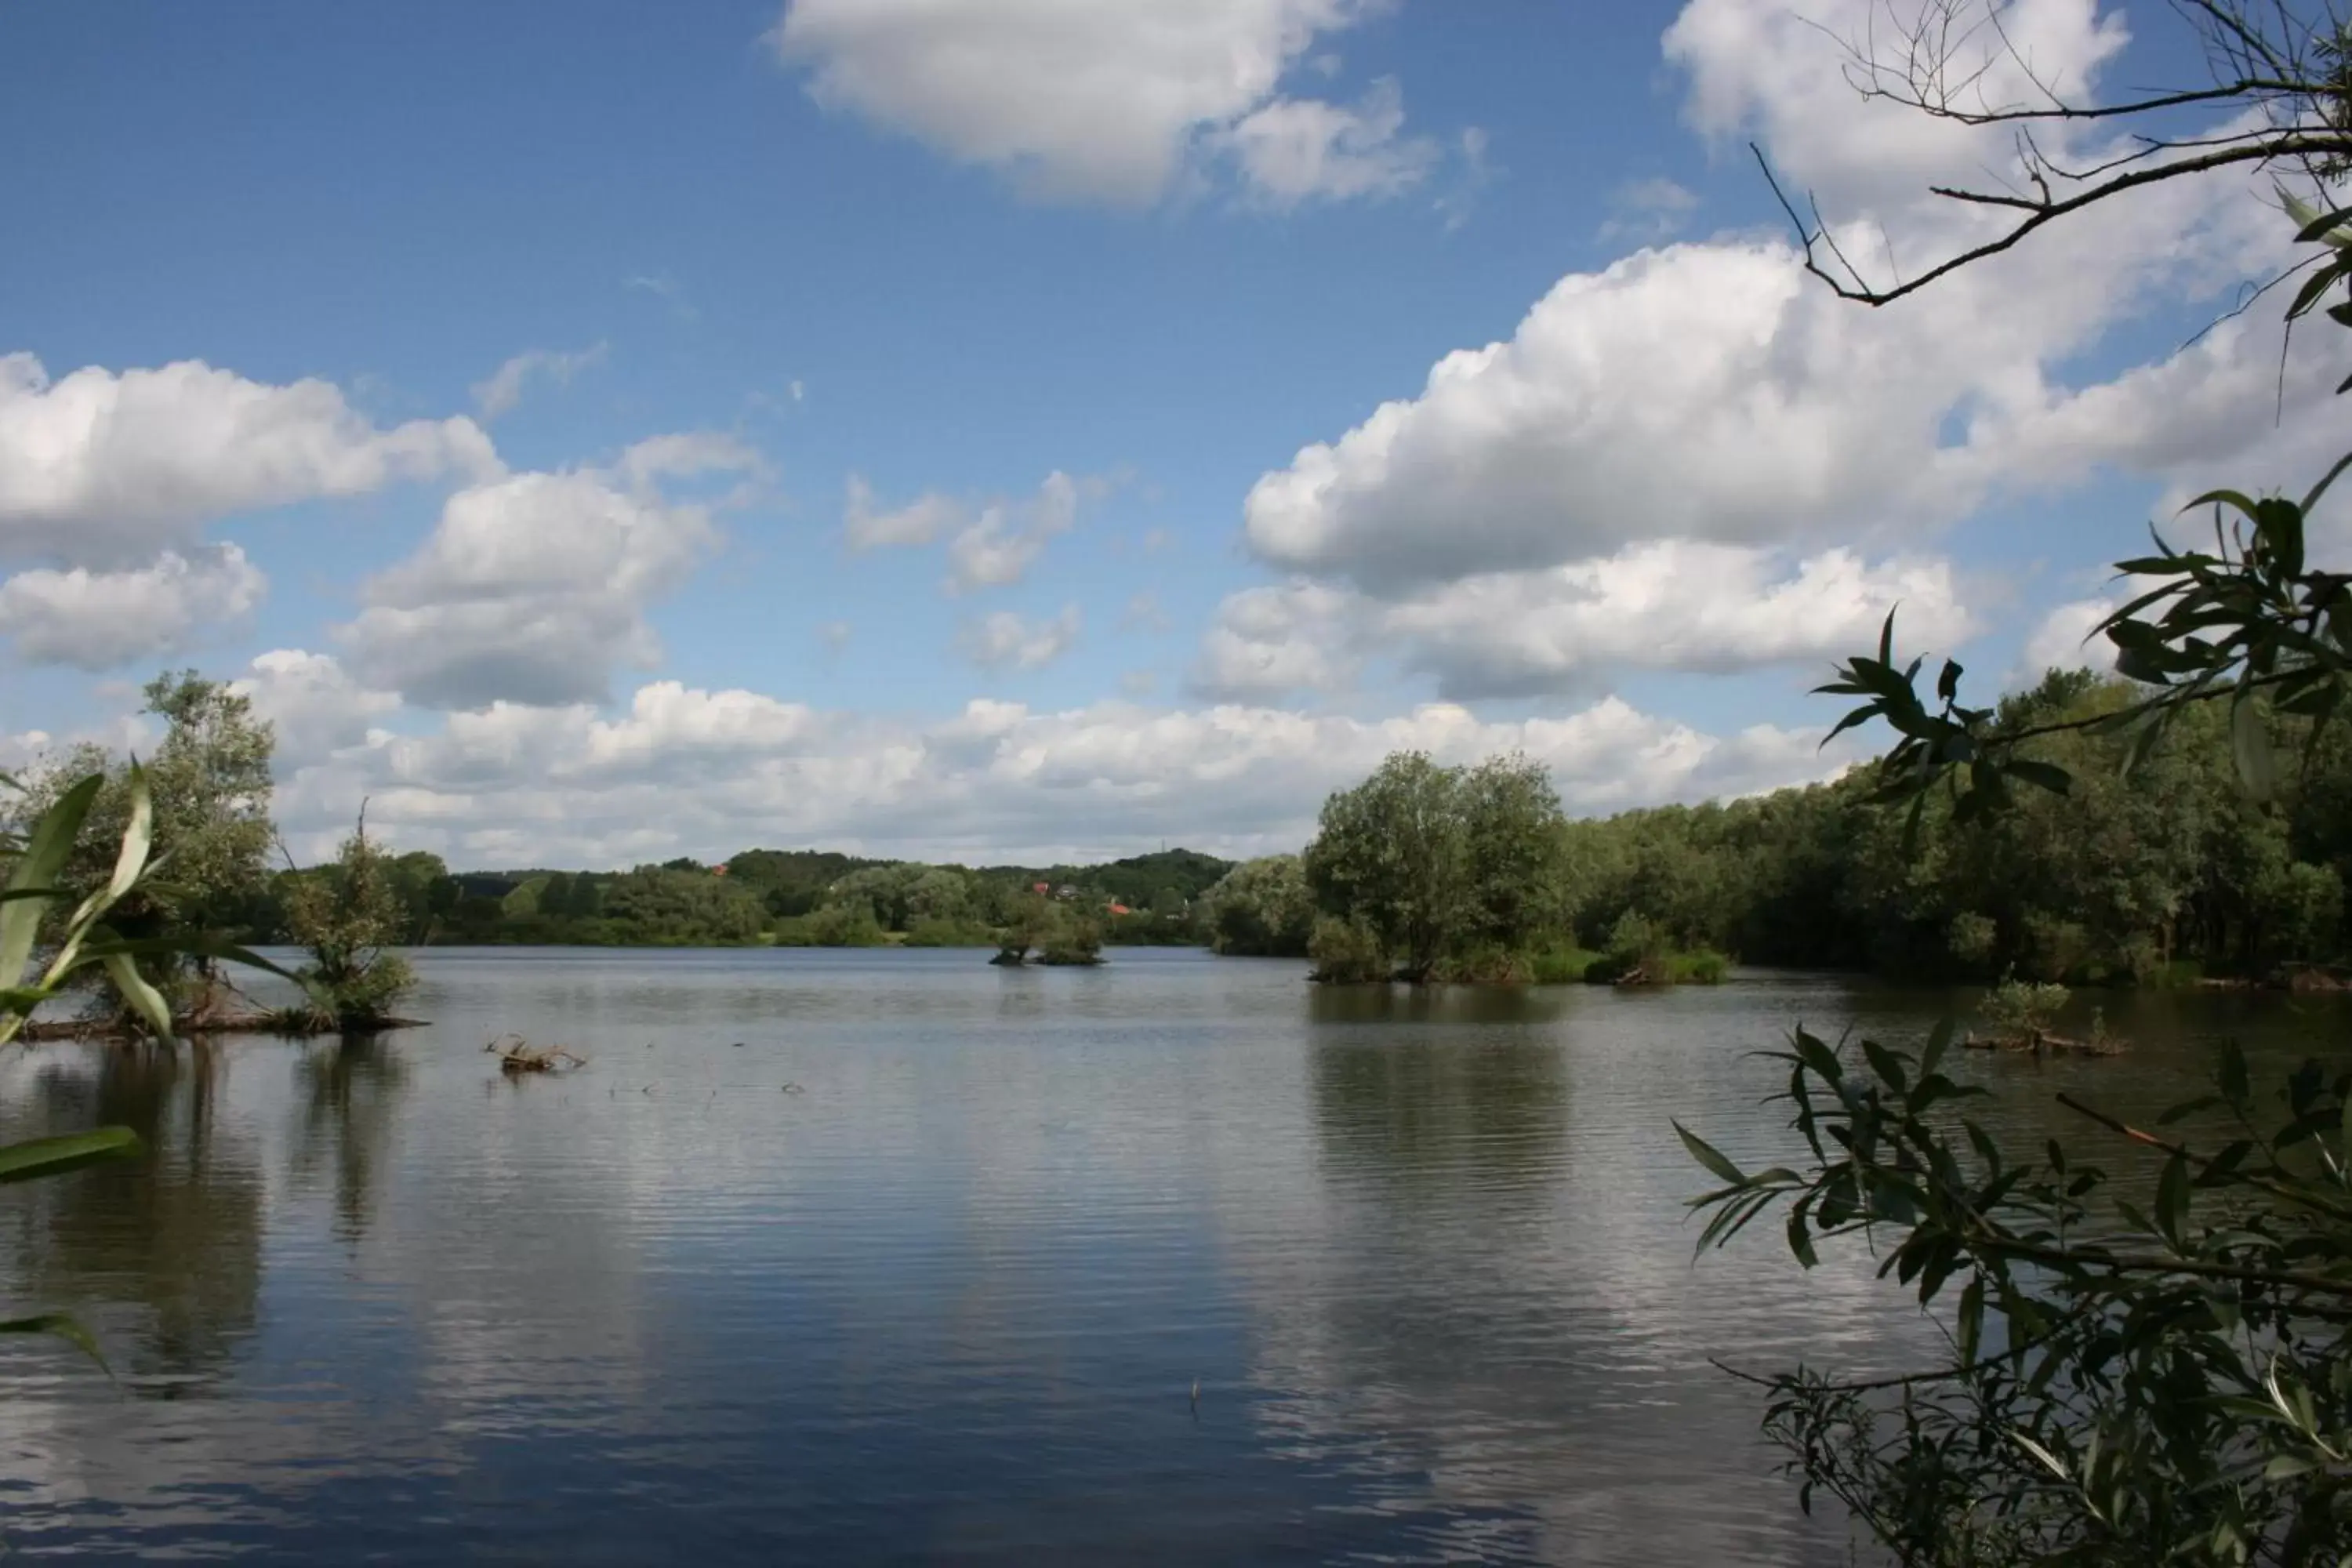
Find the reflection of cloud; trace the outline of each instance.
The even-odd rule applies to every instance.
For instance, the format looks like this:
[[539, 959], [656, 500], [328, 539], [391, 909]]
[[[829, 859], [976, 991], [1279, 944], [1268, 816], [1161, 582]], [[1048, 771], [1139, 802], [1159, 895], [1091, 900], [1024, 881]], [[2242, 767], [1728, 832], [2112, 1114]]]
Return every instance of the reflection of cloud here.
[[[28, 1478], [8, 1528], [42, 1546], [114, 1551], [210, 1539], [230, 1521], [291, 1550], [355, 1523], [384, 1535], [388, 1555], [425, 1557], [455, 1530], [516, 1529], [512, 1500], [568, 1477], [548, 1529], [626, 1549], [657, 1527], [672, 1556], [793, 1532], [812, 1558], [842, 1541], [880, 1556], [1110, 1557], [1139, 1540], [1222, 1562], [1302, 1550], [1425, 1561], [1503, 1556], [1548, 1562], [1822, 1561], [1754, 1439], [1754, 1404], [1703, 1363], [1708, 1352], [1771, 1364], [1869, 1332], [1864, 1289], [1833, 1266], [1804, 1279], [1768, 1247], [1690, 1268], [1679, 1203], [1695, 1184], [1663, 1117], [1686, 1110], [1745, 1160], [1763, 1152], [1749, 1102], [1769, 1086], [1740, 1053], [1769, 1032], [1754, 988], [1635, 998], [1580, 991], [1307, 992], [1296, 964], [1121, 952], [1104, 973], [994, 972], [971, 953], [497, 955], [432, 951], [412, 1010], [438, 1022], [373, 1047], [250, 1047], [226, 1074], [153, 1078], [159, 1138], [203, 1128], [210, 1156], [184, 1170], [243, 1195], [248, 1214], [216, 1221], [248, 1280], [221, 1377], [128, 1419], [101, 1379], [0, 1367], [0, 1474]], [[35, 1131], [12, 1106], [79, 1123], [96, 1112], [79, 1047], [0, 1060], [0, 1138]], [[512, 1083], [489, 1069], [478, 1043], [513, 1025], [592, 1058], [578, 1077]], [[89, 1300], [110, 1345], [136, 1338], [139, 1306], [109, 1309], [118, 1275], [52, 1269], [58, 1300]], [[0, 1245], [0, 1298], [22, 1296], [22, 1258]], [[929, 1500], [940, 1474], [975, 1477], [967, 1498]], [[1844, 1005], [1825, 987], [1792, 999], [1818, 1015]], [[123, 1226], [110, 1210], [86, 1216], [94, 1239]], [[189, 1206], [187, 1246], [215, 1223]], [[1197, 1428], [1182, 1391], [1202, 1381]]]
[[1885, 1325], [1868, 1278], [1831, 1266], [1806, 1276], [1767, 1246], [1691, 1264], [1692, 1234], [1681, 1222], [1693, 1175], [1666, 1126], [1660, 1085], [1692, 1086], [1687, 1098], [1753, 1126], [1752, 1100], [1769, 1089], [1749, 1061], [1727, 1074], [1757, 1021], [1680, 994], [1635, 1000], [1580, 992], [1316, 993], [1304, 1041], [1315, 1135], [1311, 1148], [1274, 1159], [1283, 1141], [1244, 1128], [1209, 1162], [1226, 1180], [1215, 1202], [1227, 1265], [1251, 1315], [1250, 1385], [1268, 1391], [1256, 1415], [1265, 1439], [1303, 1460], [1340, 1469], [1412, 1527], [1431, 1554], [1465, 1559], [1494, 1552], [1543, 1562], [1814, 1561], [1818, 1545], [1756, 1436], [1757, 1405], [1706, 1363], [1710, 1354], [1780, 1365], [1799, 1352], [1851, 1347]]

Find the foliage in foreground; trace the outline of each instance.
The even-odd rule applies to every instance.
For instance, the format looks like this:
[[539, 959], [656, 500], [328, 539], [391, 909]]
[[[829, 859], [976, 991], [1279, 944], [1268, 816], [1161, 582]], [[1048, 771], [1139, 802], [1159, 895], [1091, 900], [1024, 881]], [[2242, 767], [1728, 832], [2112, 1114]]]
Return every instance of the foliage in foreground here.
[[[237, 949], [168, 939], [125, 939], [106, 923], [112, 911], [141, 895], [153, 873], [154, 805], [144, 771], [133, 763], [120, 777], [121, 823], [111, 862], [94, 889], [77, 898], [63, 886], [85, 825], [110, 780], [96, 772], [55, 791], [22, 834], [0, 834], [0, 858], [9, 872], [0, 892], [0, 1047], [15, 1041], [37, 1007], [58, 997], [84, 971], [100, 970], [161, 1039], [171, 1037], [171, 1009], [163, 995], [136, 967], [139, 957], [202, 955], [272, 967]], [[59, 1174], [101, 1161], [135, 1157], [144, 1147], [131, 1129], [117, 1126], [0, 1146], [0, 1184]], [[61, 1337], [99, 1359], [95, 1340], [70, 1316], [51, 1312], [0, 1319], [0, 1334], [44, 1333]]]
[[1693, 1202], [1709, 1218], [1700, 1247], [1718, 1247], [1778, 1208], [1791, 1253], [1810, 1268], [1825, 1241], [1860, 1237], [1948, 1330], [1948, 1352], [1935, 1369], [1899, 1379], [1844, 1383], [1806, 1368], [1770, 1377], [1766, 1426], [1805, 1479], [1803, 1496], [1830, 1492], [1906, 1563], [1957, 1568], [2024, 1563], [2337, 1563], [2352, 1542], [2352, 1153], [2344, 1110], [2352, 1079], [2306, 1064], [2266, 1103], [2235, 1047], [2222, 1055], [2214, 1095], [2166, 1114], [2213, 1128], [2193, 1142], [2128, 1126], [2062, 1095], [2126, 1163], [2116, 1174], [2053, 1140], [2038, 1158], [2016, 1158], [1964, 1113], [1975, 1095], [1941, 1073], [1948, 1026], [1916, 1055], [1866, 1041], [1850, 1057], [1801, 1029], [1791, 1037], [1785, 1096], [1809, 1157], [1801, 1168], [1746, 1172], [1678, 1124], [1691, 1152], [1724, 1184]]

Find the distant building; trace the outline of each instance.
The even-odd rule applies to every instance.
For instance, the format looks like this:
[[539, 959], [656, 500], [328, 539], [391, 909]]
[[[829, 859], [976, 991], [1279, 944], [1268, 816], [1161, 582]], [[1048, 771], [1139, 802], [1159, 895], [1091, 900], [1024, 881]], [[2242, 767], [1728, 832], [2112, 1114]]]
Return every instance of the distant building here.
[[1108, 912], [1113, 916], [1127, 916], [1133, 912], [1129, 908], [1122, 903], [1114, 900], [1108, 905]]
[[1050, 883], [1040, 881], [1033, 884], [1033, 892], [1041, 897], [1049, 895], [1052, 889]]

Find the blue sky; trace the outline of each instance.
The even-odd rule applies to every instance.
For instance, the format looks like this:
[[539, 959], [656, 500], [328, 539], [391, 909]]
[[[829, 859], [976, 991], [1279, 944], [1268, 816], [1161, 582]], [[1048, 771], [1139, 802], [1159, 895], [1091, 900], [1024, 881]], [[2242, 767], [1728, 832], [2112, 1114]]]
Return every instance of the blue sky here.
[[[2168, 491], [2305, 456], [2320, 436], [2269, 416], [2275, 324], [2252, 321], [2173, 355], [2232, 284], [2275, 262], [2281, 222], [2242, 187], [2144, 204], [2100, 245], [2055, 238], [1935, 299], [1874, 315], [1801, 286], [1746, 140], [1906, 259], [1967, 237], [1926, 184], [2000, 167], [1992, 143], [1899, 133], [1844, 86], [1826, 35], [1863, 1], [1590, 7], [1318, 0], [799, 0], [661, 7], [16, 6], [0, 15], [0, 116], [16, 243], [0, 249], [0, 752], [20, 761], [76, 738], [134, 742], [135, 682], [182, 661], [243, 682], [281, 728], [281, 815], [313, 847], [371, 797], [371, 822], [467, 865], [825, 843], [919, 854], [1109, 853], [1169, 839], [1239, 851], [1295, 846], [1322, 795], [1396, 743], [1542, 755], [1578, 810], [1738, 792], [1822, 774], [1820, 671], [1899, 597], [1923, 641], [1958, 648], [1996, 687], [2095, 613], [2102, 563], [2129, 550]], [[2016, 0], [2036, 61], [2084, 89], [2194, 74], [2167, 10]]]

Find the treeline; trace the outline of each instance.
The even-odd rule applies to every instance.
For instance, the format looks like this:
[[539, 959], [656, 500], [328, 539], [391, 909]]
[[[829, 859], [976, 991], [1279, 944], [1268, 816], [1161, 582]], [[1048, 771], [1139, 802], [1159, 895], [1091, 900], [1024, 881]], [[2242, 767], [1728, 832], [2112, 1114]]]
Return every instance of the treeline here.
[[[871, 859], [830, 852], [754, 849], [714, 865], [681, 858], [617, 873], [546, 869], [452, 873], [438, 856], [417, 852], [387, 858], [386, 869], [404, 913], [404, 939], [410, 944], [994, 946], [1008, 929], [1037, 925], [1039, 903], [1054, 905], [1107, 942], [1192, 944], [1204, 941], [1200, 898], [1233, 864], [1181, 848], [1088, 867], [965, 867]], [[280, 871], [232, 921], [257, 941], [279, 937], [299, 886], [317, 870]]]
[[[2231, 976], [2258, 979], [2349, 958], [2344, 884], [2352, 868], [2352, 741], [2339, 725], [2313, 739], [2305, 721], [2267, 716], [2283, 774], [2267, 800], [2239, 787], [2223, 704], [2185, 710], [2147, 761], [2126, 777], [2126, 733], [2067, 731], [2030, 742], [2025, 754], [2065, 767], [2074, 782], [2065, 795], [2024, 791], [2009, 812], [1956, 825], [1950, 795], [1930, 795], [1906, 844], [1907, 808], [1879, 804], [1864, 775], [1726, 803], [1656, 808], [1575, 822], [1559, 818], [1523, 771], [1517, 805], [1430, 810], [1451, 791], [1467, 804], [1505, 776], [1391, 763], [1365, 787], [1336, 797], [1306, 856], [1255, 861], [1236, 869], [1211, 897], [1211, 940], [1223, 952], [1302, 954], [1352, 925], [1361, 967], [1528, 978], [1573, 967], [1573, 953], [1731, 954], [1753, 963], [1871, 969], [1914, 977], [1988, 979], [2004, 975], [2085, 984]], [[2063, 671], [2002, 702], [1998, 721], [2017, 730], [2116, 712], [2132, 699], [2127, 682]], [[1393, 820], [1385, 836], [1363, 830], [1368, 815]]]
[[1263, 858], [1236, 868], [1206, 897], [1211, 943], [1220, 953], [1309, 957], [1323, 982], [1588, 982], [1658, 984], [1720, 978], [1729, 963], [1721, 953], [1677, 942], [1683, 933], [1630, 909], [1590, 932], [1580, 928], [1584, 891], [1575, 855], [1576, 825], [1567, 820], [1546, 769], [1521, 755], [1497, 757], [1471, 767], [1442, 767], [1423, 752], [1391, 754], [1361, 785], [1332, 795], [1322, 808], [1317, 836], [1301, 855]]

